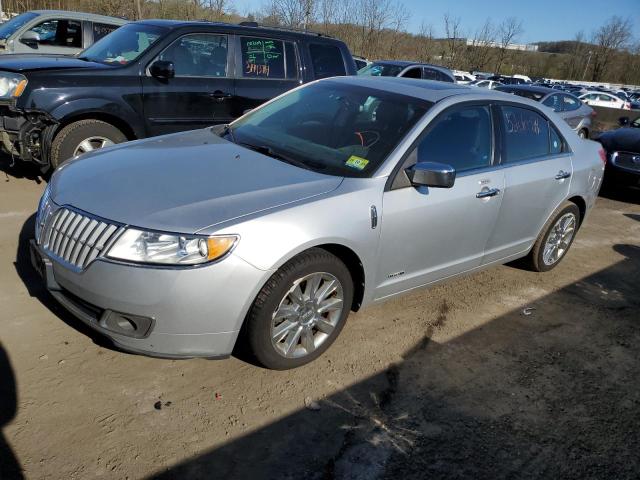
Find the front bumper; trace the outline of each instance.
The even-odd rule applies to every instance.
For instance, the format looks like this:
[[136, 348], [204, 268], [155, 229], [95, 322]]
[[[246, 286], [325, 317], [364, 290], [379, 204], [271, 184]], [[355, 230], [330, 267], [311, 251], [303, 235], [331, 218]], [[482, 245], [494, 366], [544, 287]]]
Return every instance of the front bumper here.
[[623, 152], [614, 152], [609, 156], [605, 171], [605, 181], [610, 184], [614, 184], [622, 186], [640, 186], [640, 154], [635, 154]]
[[233, 254], [218, 263], [195, 268], [182, 269], [127, 265], [103, 260], [96, 260], [82, 272], [71, 271], [50, 257], [32, 239], [30, 247], [32, 264], [45, 280], [47, 288], [55, 299], [71, 313], [92, 328], [109, 338], [117, 347], [130, 352], [167, 358], [224, 357], [231, 353], [243, 321], [252, 302], [261, 287], [271, 273], [257, 269]]
[[20, 160], [34, 162], [43, 166], [48, 166], [48, 148], [54, 128], [50, 128], [58, 123], [43, 112], [23, 112], [12, 105], [0, 104], [0, 145], [3, 151]]

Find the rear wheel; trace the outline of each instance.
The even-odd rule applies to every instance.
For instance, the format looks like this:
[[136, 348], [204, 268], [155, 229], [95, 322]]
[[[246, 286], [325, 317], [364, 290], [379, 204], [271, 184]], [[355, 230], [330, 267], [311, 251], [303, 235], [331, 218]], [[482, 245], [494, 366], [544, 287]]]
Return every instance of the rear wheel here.
[[572, 244], [580, 222], [580, 212], [578, 207], [574, 203], [566, 202], [544, 226], [530, 254], [529, 259], [530, 266], [536, 271], [541, 272], [545, 272], [554, 268], [564, 257]]
[[586, 129], [582, 129], [578, 131], [578, 136], [583, 139], [587, 139], [588, 137], [588, 133]]
[[100, 120], [90, 119], [77, 121], [66, 126], [56, 135], [51, 146], [51, 165], [56, 168], [65, 161], [93, 150], [102, 148], [127, 141], [126, 137], [119, 129], [108, 123]]
[[337, 257], [321, 249], [311, 249], [288, 262], [273, 275], [259, 293], [247, 317], [245, 326], [246, 338], [251, 355], [262, 365], [268, 368], [282, 370], [301, 366], [319, 357], [335, 340], [343, 327], [351, 307], [353, 296], [352, 278], [348, 269]]

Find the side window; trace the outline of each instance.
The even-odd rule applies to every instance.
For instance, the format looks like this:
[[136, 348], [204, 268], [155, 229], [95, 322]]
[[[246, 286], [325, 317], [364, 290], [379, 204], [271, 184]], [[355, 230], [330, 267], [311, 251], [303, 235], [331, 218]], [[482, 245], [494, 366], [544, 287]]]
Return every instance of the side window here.
[[190, 34], [179, 38], [158, 56], [160, 60], [170, 61], [174, 63], [176, 77], [227, 77], [227, 64], [228, 44], [227, 35], [207, 34]]
[[504, 135], [504, 163], [511, 163], [547, 155], [549, 154], [549, 128], [546, 119], [534, 111], [523, 108], [507, 106], [501, 106], [501, 117]]
[[562, 139], [559, 134], [554, 127], [550, 127], [550, 154], [557, 154], [561, 153], [565, 151], [564, 147], [564, 143]]
[[572, 111], [577, 110], [580, 106], [579, 100], [567, 95], [563, 95], [562, 100], [563, 98], [563, 111]]
[[246, 78], [258, 78], [281, 79], [286, 78], [286, 67], [284, 42], [280, 40], [270, 39], [258, 37], [242, 37], [240, 41], [241, 45], [242, 65], [242, 76]]
[[601, 93], [598, 97], [599, 100], [602, 101], [607, 102], [611, 102], [612, 100], [612, 98], [610, 96], [602, 94]]
[[492, 127], [491, 116], [488, 106], [472, 106], [446, 112], [435, 120], [435, 124], [429, 126], [429, 131], [417, 147], [417, 156], [419, 162], [438, 162], [453, 166], [458, 172], [491, 166], [492, 157]]
[[119, 25], [114, 25], [101, 23], [97, 23], [93, 22], [93, 41], [96, 42], [105, 36], [119, 28]]
[[449, 76], [444, 73], [440, 71], [436, 71], [436, 74], [437, 80], [444, 82], [455, 83]]
[[437, 81], [439, 80], [438, 75], [439, 72], [433, 69], [427, 67], [423, 67], [423, 78], [429, 80], [433, 80]]
[[402, 77], [409, 78], [415, 78], [417, 79], [422, 78], [421, 70], [419, 67], [415, 67], [406, 71], [402, 76]]
[[30, 29], [30, 31], [37, 33], [39, 37], [38, 44], [45, 46], [53, 46], [75, 48], [82, 48], [82, 27], [80, 21], [61, 19], [53, 19], [42, 22]]
[[299, 77], [299, 69], [296, 51], [294, 44], [290, 42], [285, 42], [285, 50], [286, 72], [286, 78], [291, 79], [295, 79]]
[[309, 47], [315, 78], [318, 79], [336, 76], [342, 76], [346, 75], [346, 71], [341, 51], [337, 46], [330, 45], [310, 43]]
[[546, 106], [551, 108], [556, 112], [558, 112], [562, 111], [562, 105], [560, 100], [560, 96], [556, 94], [550, 96], [542, 103]]

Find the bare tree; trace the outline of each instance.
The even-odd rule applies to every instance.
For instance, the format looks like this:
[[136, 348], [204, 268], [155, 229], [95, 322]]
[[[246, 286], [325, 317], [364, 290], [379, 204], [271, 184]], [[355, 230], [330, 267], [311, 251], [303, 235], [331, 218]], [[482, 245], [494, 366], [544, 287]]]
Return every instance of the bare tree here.
[[416, 48], [416, 55], [417, 59], [423, 62], [431, 62], [435, 53], [435, 45], [432, 25], [428, 24], [423, 21], [420, 26], [418, 35], [415, 42]]
[[522, 21], [515, 17], [507, 17], [498, 27], [498, 32], [497, 36], [499, 43], [499, 49], [494, 73], [499, 74], [506, 57], [508, 48], [514, 41], [519, 36], [524, 32], [522, 24]]
[[452, 17], [448, 12], [444, 16], [444, 23], [446, 39], [446, 49], [445, 62], [447, 67], [452, 68], [457, 65], [459, 54], [464, 47], [464, 44], [461, 40], [462, 34], [460, 25], [462, 20], [458, 17]]
[[306, 29], [312, 20], [315, 13], [316, 3], [314, 0], [272, 0], [267, 7], [269, 14], [277, 19], [283, 25], [292, 28]]
[[593, 53], [593, 60], [592, 81], [600, 81], [611, 61], [618, 51], [629, 43], [632, 37], [632, 24], [629, 18], [624, 19], [617, 16], [612, 16], [605, 24], [595, 31], [592, 37], [592, 42], [595, 46]]
[[470, 70], [482, 70], [486, 69], [488, 65], [495, 46], [496, 36], [496, 29], [490, 18], [487, 18], [482, 27], [476, 31], [473, 37], [469, 51], [468, 62]]

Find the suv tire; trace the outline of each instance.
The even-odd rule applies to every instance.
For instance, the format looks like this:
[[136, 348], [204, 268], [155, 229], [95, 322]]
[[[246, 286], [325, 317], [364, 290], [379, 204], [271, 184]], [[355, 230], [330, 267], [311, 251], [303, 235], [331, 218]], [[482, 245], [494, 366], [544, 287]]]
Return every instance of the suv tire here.
[[127, 137], [118, 129], [109, 123], [100, 120], [92, 119], [87, 119], [71, 123], [63, 128], [55, 137], [51, 145], [51, 149], [50, 160], [51, 166], [55, 169], [67, 160], [79, 154], [78, 151], [85, 141], [87, 146], [82, 153], [105, 146], [120, 143], [127, 141]]
[[[354, 290], [351, 274], [343, 262], [331, 253], [319, 248], [313, 248], [293, 258], [274, 273], [258, 294], [247, 316], [243, 329], [243, 338], [251, 356], [261, 365], [267, 368], [279, 370], [291, 369], [309, 363], [324, 353], [338, 336], [344, 325], [351, 308]], [[289, 353], [285, 353], [288, 342], [293, 343]], [[279, 318], [277, 312], [293, 312]], [[331, 311], [321, 312], [327, 305], [331, 305]], [[299, 295], [300, 302], [296, 303], [291, 299]], [[320, 296], [325, 290], [329, 292], [325, 297]], [[277, 331], [283, 332], [276, 339]]]

